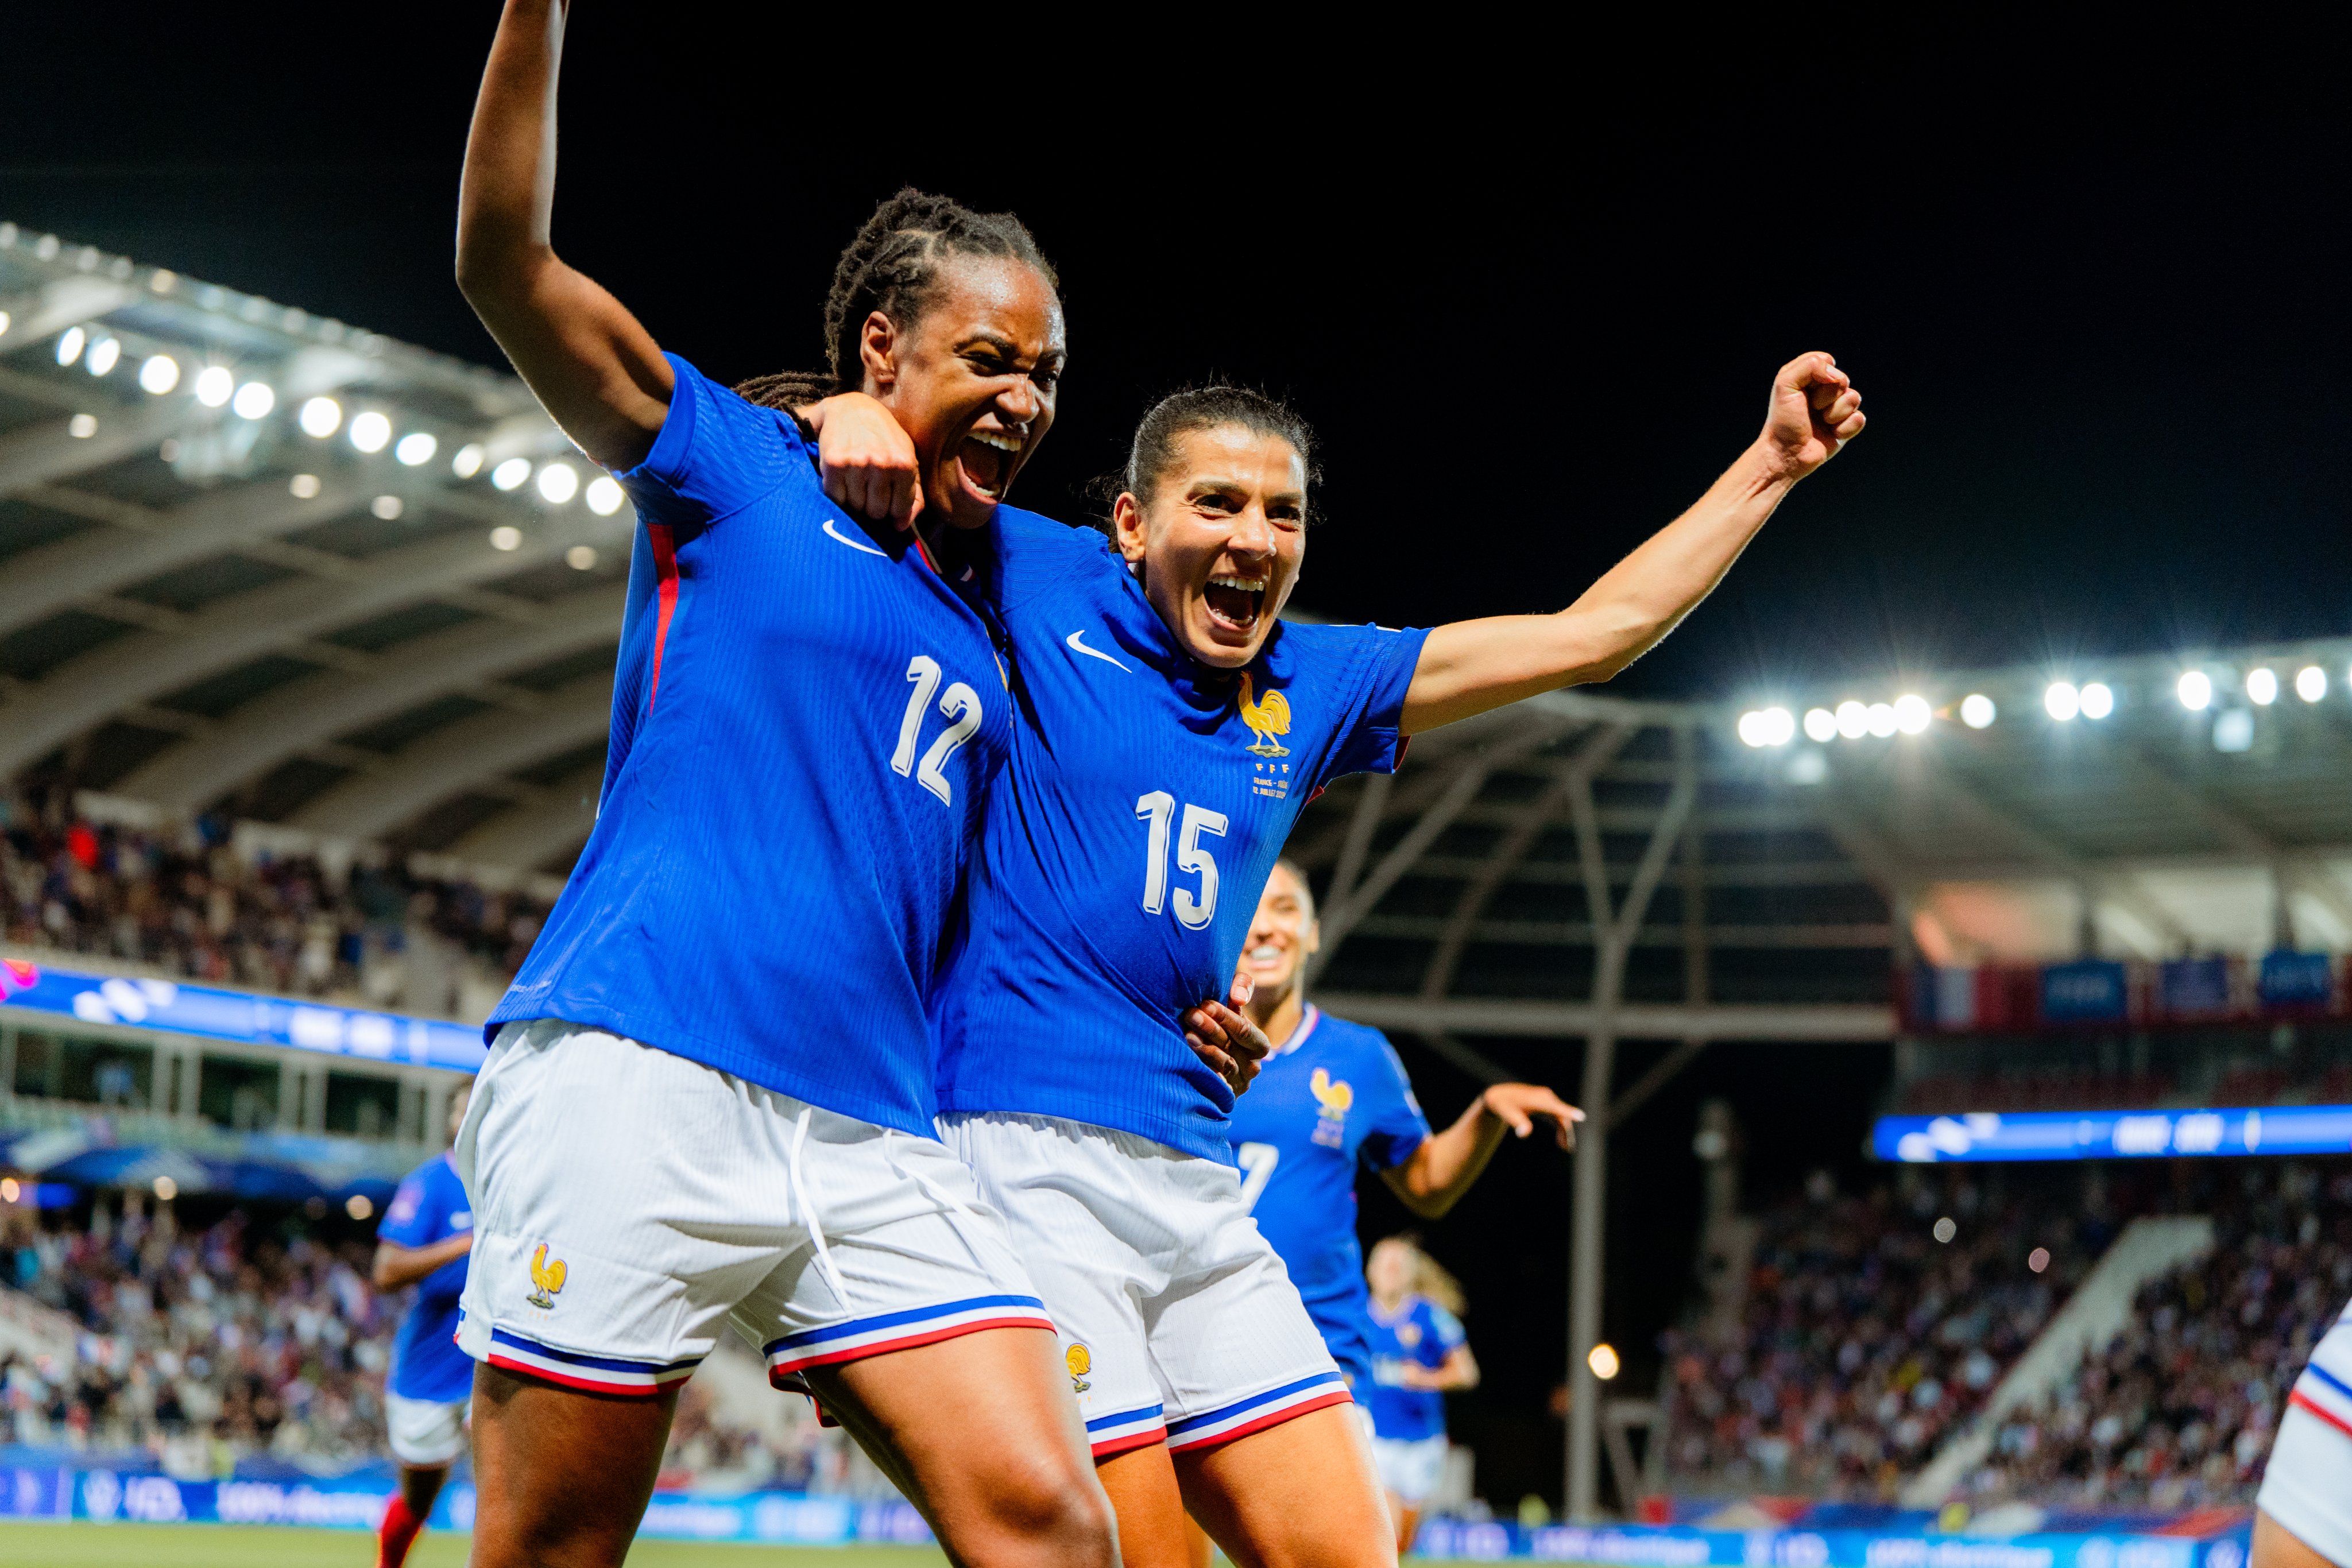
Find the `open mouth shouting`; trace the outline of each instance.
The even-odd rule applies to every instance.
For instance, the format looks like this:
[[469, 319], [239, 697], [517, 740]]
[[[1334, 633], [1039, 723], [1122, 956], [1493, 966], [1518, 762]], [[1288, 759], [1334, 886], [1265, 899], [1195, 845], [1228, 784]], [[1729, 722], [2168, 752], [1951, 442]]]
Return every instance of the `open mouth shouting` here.
[[1269, 580], [1266, 576], [1247, 577], [1222, 574], [1212, 578], [1202, 594], [1204, 607], [1213, 626], [1220, 631], [1245, 637], [1256, 630], [1264, 607]]
[[966, 489], [991, 506], [1001, 501], [1020, 465], [1024, 444], [1021, 439], [1000, 431], [976, 429], [970, 433], [957, 449], [957, 463]]

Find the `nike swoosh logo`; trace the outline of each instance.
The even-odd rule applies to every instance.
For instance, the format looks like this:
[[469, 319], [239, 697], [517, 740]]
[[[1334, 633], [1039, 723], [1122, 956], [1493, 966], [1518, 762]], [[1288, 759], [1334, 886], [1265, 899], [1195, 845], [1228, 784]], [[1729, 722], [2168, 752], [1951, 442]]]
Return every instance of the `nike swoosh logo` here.
[[836, 541], [854, 549], [887, 559], [887, 552], [875, 547], [862, 539], [850, 538], [837, 530], [831, 519], [827, 517], [823, 524], [824, 532]]
[[1082, 642], [1083, 631], [1071, 632], [1066, 639], [1066, 645], [1077, 653], [1098, 659], [1110, 664], [1125, 672], [1131, 673], [1129, 667], [1111, 655], [1087, 645]]

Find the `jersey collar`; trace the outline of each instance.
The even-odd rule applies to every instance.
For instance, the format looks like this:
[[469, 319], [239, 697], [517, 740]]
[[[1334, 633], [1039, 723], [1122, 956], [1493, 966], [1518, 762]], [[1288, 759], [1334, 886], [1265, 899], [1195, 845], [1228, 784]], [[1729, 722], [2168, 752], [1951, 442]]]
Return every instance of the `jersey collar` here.
[[1272, 1053], [1277, 1057], [1290, 1054], [1304, 1045], [1322, 1017], [1318, 1007], [1310, 1002], [1306, 1004], [1300, 1023], [1286, 1040]]

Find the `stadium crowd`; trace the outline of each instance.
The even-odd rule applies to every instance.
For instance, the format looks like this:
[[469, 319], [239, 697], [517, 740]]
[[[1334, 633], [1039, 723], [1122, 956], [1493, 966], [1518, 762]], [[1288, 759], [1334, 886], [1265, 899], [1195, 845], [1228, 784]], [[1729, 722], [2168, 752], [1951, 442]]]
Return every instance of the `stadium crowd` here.
[[[80, 1333], [72, 1355], [0, 1354], [0, 1393], [7, 1411], [7, 1440], [29, 1446], [120, 1454], [142, 1451], [184, 1479], [229, 1475], [239, 1461], [266, 1455], [311, 1471], [334, 1472], [385, 1454], [382, 1390], [404, 1295], [380, 1296], [367, 1282], [370, 1248], [357, 1239], [332, 1244], [235, 1212], [204, 1230], [182, 1230], [172, 1205], [148, 1203], [133, 1193], [112, 1207], [101, 1198], [84, 1225], [61, 1227], [23, 1205], [0, 1207], [0, 1265], [11, 1285], [72, 1319]], [[699, 1380], [682, 1397], [662, 1481], [731, 1490], [768, 1487], [864, 1496], [889, 1495], [888, 1485], [838, 1429], [822, 1428], [805, 1400], [774, 1394], [757, 1424], [732, 1420]]]
[[485, 1014], [519, 966], [549, 906], [526, 894], [411, 875], [398, 865], [331, 865], [316, 855], [240, 851], [217, 822], [164, 834], [38, 812], [18, 800], [0, 798], [0, 939], [15, 946], [108, 956], [189, 979], [460, 1017]]
[[2014, 1172], [1997, 1185], [1963, 1178], [1941, 1188], [1915, 1176], [1904, 1192], [1884, 1186], [1864, 1196], [1838, 1196], [1825, 1174], [1816, 1175], [1803, 1198], [1763, 1215], [1735, 1321], [1712, 1333], [1701, 1325], [1664, 1335], [1669, 1470], [1678, 1491], [1788, 1491], [1857, 1501], [1890, 1499], [1903, 1476], [1927, 1460], [1945, 1435], [1974, 1411], [2096, 1258], [2117, 1226], [2111, 1194], [2086, 1202], [2082, 1188]]
[[1972, 1500], [2015, 1498], [2046, 1505], [2171, 1508], [2252, 1503], [2286, 1396], [2315, 1343], [2352, 1294], [2352, 1173], [2291, 1165], [2222, 1172], [2213, 1192], [2189, 1207], [2215, 1218], [2215, 1249], [2143, 1287], [2126, 1332], [2111, 1344], [2094, 1349], [2043, 1402], [2011, 1413], [1997, 1430], [1991, 1459], [1969, 1480]]

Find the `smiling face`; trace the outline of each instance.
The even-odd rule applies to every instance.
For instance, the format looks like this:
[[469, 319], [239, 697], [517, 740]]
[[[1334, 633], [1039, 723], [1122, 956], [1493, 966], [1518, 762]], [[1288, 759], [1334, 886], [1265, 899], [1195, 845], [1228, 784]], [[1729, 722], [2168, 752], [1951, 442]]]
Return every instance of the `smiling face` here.
[[877, 310], [867, 319], [860, 341], [866, 392], [888, 406], [917, 448], [926, 509], [961, 528], [982, 528], [1050, 427], [1066, 350], [1062, 308], [1051, 286], [1034, 268], [1017, 261], [984, 256], [951, 256], [941, 263], [938, 283], [911, 325], [904, 328]]
[[1311, 894], [1286, 862], [1278, 863], [1270, 875], [1253, 921], [1240, 967], [1254, 982], [1253, 1005], [1268, 1010], [1280, 1005], [1298, 984], [1307, 958], [1319, 948], [1319, 930]]
[[1385, 1304], [1391, 1305], [1411, 1292], [1417, 1270], [1417, 1258], [1408, 1246], [1393, 1238], [1375, 1244], [1367, 1265], [1367, 1280], [1374, 1296]]
[[1307, 497], [1307, 464], [1289, 440], [1234, 423], [1181, 432], [1173, 443], [1175, 460], [1162, 470], [1147, 498], [1123, 493], [1115, 503], [1113, 519], [1120, 550], [1130, 565], [1140, 564], [1147, 598], [1193, 658], [1213, 666], [1235, 670], [1248, 664], [1262, 647], [1297, 580], [1303, 561]]

